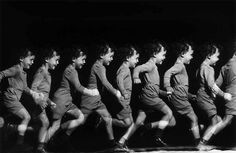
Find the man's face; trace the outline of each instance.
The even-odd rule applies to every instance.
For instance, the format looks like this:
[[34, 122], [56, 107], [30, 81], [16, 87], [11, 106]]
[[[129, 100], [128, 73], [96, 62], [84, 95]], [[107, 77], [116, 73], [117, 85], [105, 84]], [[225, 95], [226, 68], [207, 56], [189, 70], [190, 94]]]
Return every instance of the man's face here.
[[128, 59], [126, 60], [130, 63], [130, 67], [133, 68], [135, 67], [139, 60], [139, 53], [138, 55], [137, 51], [135, 51], [133, 56], [132, 56]]
[[161, 51], [155, 55], [153, 56], [157, 59], [156, 62], [158, 64], [162, 64], [166, 57], [166, 51], [164, 47], [162, 45], [161, 50]]
[[192, 55], [194, 51], [193, 50], [191, 46], [190, 45], [188, 51], [184, 54], [182, 55], [184, 60], [183, 60], [185, 64], [189, 64], [191, 60], [193, 57]]
[[59, 63], [60, 56], [54, 56], [51, 58], [46, 60], [47, 64], [48, 62], [49, 69], [54, 70], [55, 68]]
[[33, 54], [32, 56], [28, 56], [24, 58], [20, 59], [20, 60], [22, 64], [24, 69], [29, 69], [34, 62], [35, 57]]
[[219, 60], [219, 56], [220, 54], [218, 48], [217, 48], [216, 52], [211, 56], [209, 57], [210, 63], [211, 65], [215, 65], [218, 60]]
[[81, 69], [86, 62], [86, 55], [82, 56], [81, 56], [75, 59], [74, 62], [77, 69]]
[[103, 59], [103, 64], [107, 65], [107, 66], [111, 64], [109, 63], [113, 60], [114, 52], [111, 52], [113, 51], [109, 48], [108, 52], [106, 54], [102, 56], [101, 55], [101, 59]]

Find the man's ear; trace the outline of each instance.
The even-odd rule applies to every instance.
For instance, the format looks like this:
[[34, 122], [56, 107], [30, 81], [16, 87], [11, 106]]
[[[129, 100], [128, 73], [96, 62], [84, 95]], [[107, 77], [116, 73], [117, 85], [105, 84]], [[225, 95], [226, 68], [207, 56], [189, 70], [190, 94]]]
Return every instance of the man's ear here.
[[22, 62], [23, 62], [23, 58], [20, 58], [19, 61]]
[[72, 58], [72, 62], [75, 62], [76, 59], [74, 58]]
[[99, 57], [102, 59], [105, 55], [100, 55]]

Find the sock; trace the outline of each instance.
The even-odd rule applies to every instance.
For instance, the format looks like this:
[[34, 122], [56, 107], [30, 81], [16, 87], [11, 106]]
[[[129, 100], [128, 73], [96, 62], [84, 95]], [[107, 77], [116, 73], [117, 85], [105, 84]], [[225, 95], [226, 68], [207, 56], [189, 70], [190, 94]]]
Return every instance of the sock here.
[[41, 142], [39, 142], [37, 149], [43, 149], [45, 145], [45, 143]]
[[209, 142], [208, 141], [204, 139], [201, 139], [200, 142], [205, 145]]
[[120, 144], [124, 144], [126, 141], [126, 140], [123, 136], [119, 141]]
[[24, 140], [24, 136], [22, 135], [18, 135], [17, 142], [17, 144], [23, 144]]
[[6, 125], [7, 129], [15, 131], [18, 131], [18, 125], [9, 123]]
[[199, 144], [200, 140], [200, 138], [197, 138], [194, 140], [194, 144], [197, 145]]
[[152, 129], [152, 125], [153, 124], [149, 123], [145, 125], [144, 124], [145, 129], [149, 130]]
[[155, 136], [155, 138], [161, 138], [161, 137], [163, 133], [163, 129], [158, 129], [160, 128], [156, 129]]
[[113, 140], [109, 140], [109, 145], [114, 146], [115, 146], [116, 142], [115, 139], [111, 139]]

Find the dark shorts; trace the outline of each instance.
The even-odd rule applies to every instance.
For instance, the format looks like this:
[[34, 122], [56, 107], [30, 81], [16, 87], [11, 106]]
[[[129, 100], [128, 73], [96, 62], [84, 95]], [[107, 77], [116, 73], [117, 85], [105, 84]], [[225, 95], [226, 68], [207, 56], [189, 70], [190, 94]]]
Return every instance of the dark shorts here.
[[132, 114], [132, 111], [130, 105], [123, 105], [123, 109], [117, 114], [117, 118], [120, 119], [122, 119], [131, 118]]
[[53, 115], [53, 119], [61, 119], [66, 112], [70, 110], [78, 109], [78, 107], [74, 104], [71, 102], [65, 105], [63, 104], [57, 104], [56, 108], [52, 109]]
[[8, 111], [18, 116], [18, 112], [22, 109], [26, 109], [25, 108], [21, 103], [20, 101], [14, 98], [5, 96], [4, 97], [3, 99], [4, 105], [7, 109]]
[[121, 97], [119, 101], [120, 104], [122, 105], [123, 109], [116, 115], [118, 119], [122, 119], [131, 118], [132, 114], [132, 111], [130, 106], [131, 96], [131, 91], [128, 91], [128, 98], [126, 99], [123, 98], [125, 97]]
[[151, 105], [143, 102], [141, 100], [139, 107], [138, 106], [139, 110], [145, 111], [143, 112], [147, 113], [151, 113], [162, 110], [163, 107], [166, 106], [167, 106], [165, 102], [161, 100], [162, 101], [160, 101], [157, 103]]
[[174, 106], [176, 111], [182, 115], [189, 114], [193, 112], [194, 112], [192, 107], [190, 103], [189, 104], [188, 95], [188, 87], [184, 86], [175, 86], [174, 88], [174, 92], [173, 92], [171, 97], [171, 101]]
[[142, 91], [140, 95], [140, 105], [139, 109], [140, 109], [146, 112], [151, 112], [160, 110], [167, 104], [160, 98], [159, 97], [159, 86], [154, 84], [150, 84], [146, 85], [146, 86], [142, 88]]
[[[31, 106], [33, 107], [32, 116], [32, 118], [37, 118], [40, 114], [44, 113], [42, 114], [46, 114], [46, 108], [44, 109], [42, 109], [38, 103], [42, 102], [44, 101], [35, 101], [37, 102], [33, 105], [35, 106]], [[48, 105], [47, 107], [49, 107]]]
[[211, 96], [210, 96], [203, 91], [201, 90], [199, 90], [197, 94], [197, 105], [200, 109], [204, 111], [204, 113], [208, 116], [206, 117], [210, 118], [215, 115], [217, 114], [217, 109]]
[[83, 105], [81, 106], [81, 110], [83, 114], [90, 114], [95, 111], [98, 110], [107, 109], [105, 105], [103, 104], [101, 100], [99, 101], [97, 101], [97, 102], [92, 105], [94, 106], [87, 105]]
[[225, 114], [228, 115], [236, 115], [236, 95], [235, 97], [233, 94], [232, 99], [229, 103], [228, 100], [225, 104]]

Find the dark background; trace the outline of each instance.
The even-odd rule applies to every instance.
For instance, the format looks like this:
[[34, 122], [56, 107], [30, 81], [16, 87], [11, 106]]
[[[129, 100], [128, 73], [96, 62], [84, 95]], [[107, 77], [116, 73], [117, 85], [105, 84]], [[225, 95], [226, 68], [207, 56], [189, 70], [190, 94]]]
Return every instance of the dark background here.
[[[212, 42], [220, 44], [223, 48], [221, 58], [216, 67], [216, 74], [218, 74], [220, 68], [227, 60], [232, 48], [235, 35], [235, 11], [236, 3], [232, 0], [196, 0], [192, 1], [172, 0], [130, 0], [112, 1], [94, 0], [82, 1], [77, 0], [43, 1], [1, 1], [0, 6], [0, 28], [1, 32], [0, 39], [0, 70], [6, 69], [16, 63], [17, 58], [16, 54], [19, 49], [27, 47], [35, 49], [37, 54], [40, 58], [40, 48], [53, 47], [60, 51], [62, 56], [60, 64], [52, 75], [53, 80], [52, 85], [52, 94], [59, 84], [61, 74], [66, 65], [70, 62], [68, 54], [69, 48], [75, 45], [81, 45], [88, 53], [87, 63], [81, 71], [80, 76], [82, 84], [86, 85], [90, 67], [95, 59], [93, 55], [96, 44], [102, 42], [112, 43], [115, 47], [119, 47], [127, 43], [131, 43], [141, 48], [143, 44], [151, 40], [156, 39], [163, 41], [169, 46], [175, 42], [181, 40], [190, 40], [197, 46], [207, 42]], [[77, 130], [73, 136], [75, 139], [75, 145], [81, 148], [89, 148], [94, 145], [96, 147], [102, 146], [106, 139], [106, 135], [102, 128], [95, 132], [90, 132], [93, 128], [88, 125]], [[191, 139], [190, 132], [186, 133], [188, 127], [184, 119], [177, 117], [178, 125], [173, 129], [167, 129], [166, 139], [173, 145], [184, 145], [189, 143]], [[221, 133], [213, 143], [224, 146], [236, 144], [235, 121], [233, 124]], [[195, 52], [195, 58], [187, 68], [189, 73], [190, 83], [190, 92], [195, 93], [197, 89], [197, 84], [195, 78], [195, 72], [199, 63], [197, 59], [199, 51], [196, 47]], [[161, 77], [175, 61], [171, 55], [171, 48], [166, 60], [159, 69]], [[115, 70], [118, 68], [116, 60], [107, 68], [109, 80], [114, 84]], [[143, 137], [135, 136], [139, 138], [131, 140], [131, 146], [137, 147], [150, 145], [149, 141], [142, 141]], [[104, 101], [107, 104], [109, 111], [114, 112], [114, 104], [110, 102], [112, 98], [107, 92]], [[29, 73], [28, 83], [32, 82], [32, 77], [39, 65], [39, 57], [36, 61]], [[222, 101], [220, 98], [217, 102], [220, 114], [224, 115]], [[196, 107], [200, 122], [203, 122], [204, 116]], [[115, 129], [114, 132], [122, 133], [120, 129]], [[82, 135], [80, 131], [85, 131]], [[142, 48], [138, 51], [142, 52]], [[138, 101], [134, 97], [134, 101]]]

